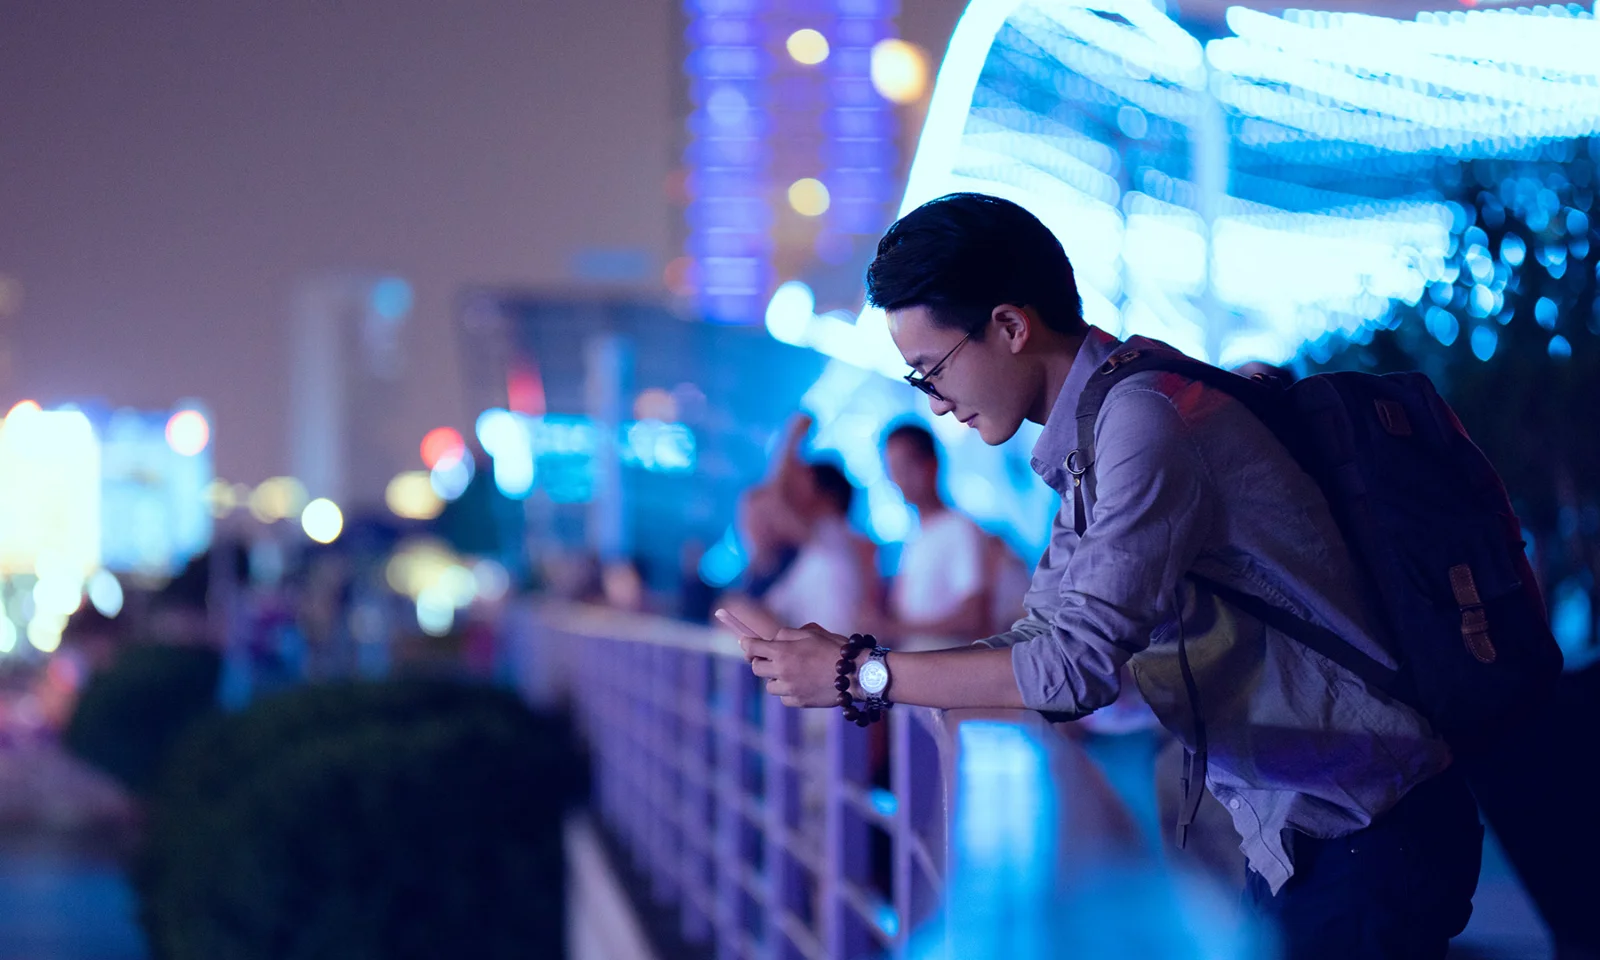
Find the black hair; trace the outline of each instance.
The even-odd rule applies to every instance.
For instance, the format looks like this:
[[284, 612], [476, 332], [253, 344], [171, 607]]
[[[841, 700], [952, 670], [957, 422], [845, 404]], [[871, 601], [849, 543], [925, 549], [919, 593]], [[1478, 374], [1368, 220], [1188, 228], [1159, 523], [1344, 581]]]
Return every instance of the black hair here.
[[916, 423], [902, 423], [889, 431], [885, 438], [885, 447], [896, 441], [910, 445], [917, 454], [927, 460], [937, 462], [939, 458], [936, 442], [930, 431]]
[[936, 324], [961, 330], [981, 341], [995, 307], [1004, 304], [1034, 308], [1047, 328], [1066, 334], [1081, 334], [1086, 328], [1073, 269], [1058, 238], [1025, 208], [1004, 199], [977, 193], [955, 193], [927, 202], [898, 220], [880, 241], [866, 277], [867, 301], [887, 311], [919, 306], [928, 307]]
[[843, 471], [836, 465], [826, 462], [819, 462], [810, 464], [814, 484], [821, 495], [835, 504], [841, 514], [848, 514], [853, 501], [855, 489]]

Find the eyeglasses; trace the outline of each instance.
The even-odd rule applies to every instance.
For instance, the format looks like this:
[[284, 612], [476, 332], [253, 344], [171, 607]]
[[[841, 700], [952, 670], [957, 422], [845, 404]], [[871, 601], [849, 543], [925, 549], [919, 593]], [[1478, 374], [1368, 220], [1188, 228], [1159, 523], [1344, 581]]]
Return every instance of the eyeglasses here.
[[931, 381], [939, 375], [946, 364], [953, 356], [974, 334], [970, 333], [965, 336], [924, 375], [919, 375], [914, 371], [904, 376], [905, 381], [934, 400], [947, 403], [951, 402], [939, 392]]

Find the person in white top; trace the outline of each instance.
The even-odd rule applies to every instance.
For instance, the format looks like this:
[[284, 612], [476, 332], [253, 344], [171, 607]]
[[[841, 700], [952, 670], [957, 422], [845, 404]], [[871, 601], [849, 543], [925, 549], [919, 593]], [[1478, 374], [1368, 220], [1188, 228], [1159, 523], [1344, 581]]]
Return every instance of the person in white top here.
[[[990, 539], [973, 521], [948, 507], [939, 493], [939, 457], [933, 436], [923, 427], [906, 423], [889, 432], [885, 445], [886, 470], [908, 504], [916, 509], [919, 521], [917, 530], [904, 546], [898, 571], [890, 590], [889, 621], [879, 629], [891, 637], [926, 636], [967, 639], [992, 633], [992, 567]], [[1019, 602], [1015, 616], [1022, 615]]]
[[878, 597], [875, 546], [851, 529], [847, 520], [855, 489], [838, 467], [828, 463], [812, 463], [793, 473], [793, 483], [785, 484], [791, 507], [805, 523], [808, 533], [793, 561], [757, 604], [747, 597], [723, 604], [751, 625], [811, 621], [828, 630], [846, 635], [861, 630], [871, 619]]

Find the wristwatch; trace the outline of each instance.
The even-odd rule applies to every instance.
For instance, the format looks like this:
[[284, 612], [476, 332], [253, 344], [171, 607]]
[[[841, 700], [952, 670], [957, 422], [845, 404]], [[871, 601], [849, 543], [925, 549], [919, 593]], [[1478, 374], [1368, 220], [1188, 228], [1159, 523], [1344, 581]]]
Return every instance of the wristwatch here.
[[886, 694], [891, 682], [891, 678], [886, 659], [888, 649], [878, 645], [870, 653], [867, 660], [860, 665], [857, 676], [858, 682], [865, 696], [865, 701], [869, 708], [885, 709], [890, 706]]

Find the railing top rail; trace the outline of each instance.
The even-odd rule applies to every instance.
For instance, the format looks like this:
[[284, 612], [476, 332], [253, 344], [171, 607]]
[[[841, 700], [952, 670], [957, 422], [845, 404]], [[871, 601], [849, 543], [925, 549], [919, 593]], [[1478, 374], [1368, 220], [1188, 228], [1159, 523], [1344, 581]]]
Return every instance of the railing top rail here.
[[669, 619], [654, 615], [631, 613], [601, 606], [557, 601], [542, 601], [535, 604], [536, 615], [543, 624], [560, 632], [585, 637], [648, 644], [724, 657], [743, 659], [738, 643], [732, 633], [722, 629]]
[[[549, 600], [535, 602], [534, 608], [539, 620], [547, 626], [564, 633], [587, 637], [649, 644], [725, 657], [743, 658], [734, 634], [722, 628], [674, 620], [654, 614], [632, 613], [598, 605]], [[930, 637], [916, 637], [897, 642], [894, 647], [903, 650], [933, 650], [964, 646], [969, 641]]]

